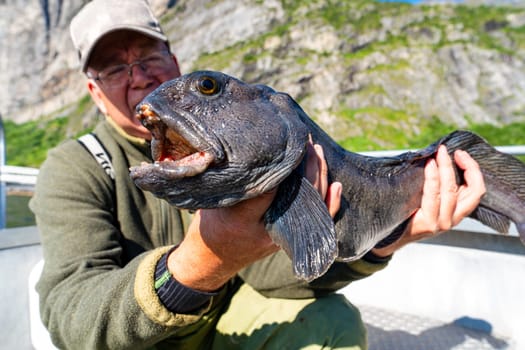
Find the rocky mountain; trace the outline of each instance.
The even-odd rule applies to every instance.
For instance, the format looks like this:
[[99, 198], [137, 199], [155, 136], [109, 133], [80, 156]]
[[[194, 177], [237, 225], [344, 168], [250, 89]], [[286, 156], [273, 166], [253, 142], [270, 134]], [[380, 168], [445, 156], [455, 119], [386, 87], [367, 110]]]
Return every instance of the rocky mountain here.
[[[477, 4], [423, 4], [381, 3], [370, 0], [339, 1], [257, 0], [151, 0], [185, 72], [197, 69], [221, 70], [250, 82], [264, 83], [291, 94], [308, 113], [339, 140], [362, 135], [368, 130], [386, 126], [401, 133], [417, 133], [421, 124], [437, 118], [443, 122], [463, 127], [471, 123], [500, 125], [525, 122], [525, 11], [520, 1], [507, 1], [504, 6], [488, 6]], [[76, 56], [69, 38], [68, 22], [86, 0], [0, 0], [0, 77], [4, 84], [0, 85], [0, 111], [4, 118], [21, 122], [46, 116], [53, 117], [67, 115], [85, 95], [83, 76], [79, 73]], [[91, 106], [85, 112], [84, 125], [91, 120], [95, 109]], [[374, 142], [380, 145], [385, 142], [378, 134]]]

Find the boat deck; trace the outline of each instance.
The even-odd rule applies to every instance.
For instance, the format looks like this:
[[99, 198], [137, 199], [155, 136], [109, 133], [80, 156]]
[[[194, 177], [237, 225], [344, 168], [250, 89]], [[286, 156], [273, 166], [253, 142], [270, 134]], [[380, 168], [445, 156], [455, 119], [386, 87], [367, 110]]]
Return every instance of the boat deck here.
[[461, 320], [449, 323], [438, 320], [366, 305], [358, 305], [368, 331], [369, 350], [391, 350], [395, 349], [404, 350], [416, 349], [435, 350], [482, 350], [505, 349], [518, 349], [512, 344], [513, 340], [505, 337], [491, 334], [488, 330], [469, 328], [467, 324], [465, 326], [461, 325]]

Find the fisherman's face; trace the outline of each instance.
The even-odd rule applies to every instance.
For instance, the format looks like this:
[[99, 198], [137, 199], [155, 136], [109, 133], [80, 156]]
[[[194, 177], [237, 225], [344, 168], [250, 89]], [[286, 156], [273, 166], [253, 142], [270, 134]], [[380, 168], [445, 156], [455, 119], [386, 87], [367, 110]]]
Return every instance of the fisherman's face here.
[[[180, 76], [180, 70], [175, 56], [168, 51], [168, 47], [164, 42], [150, 38], [133, 31], [117, 31], [106, 35], [101, 39], [92, 52], [87, 70], [88, 78], [88, 89], [93, 99], [101, 111], [110, 117], [118, 125], [131, 136], [147, 139], [151, 139], [151, 134], [140, 122], [135, 115], [135, 107], [144, 97], [166, 81]], [[153, 62], [152, 68], [148, 68], [149, 62]]]

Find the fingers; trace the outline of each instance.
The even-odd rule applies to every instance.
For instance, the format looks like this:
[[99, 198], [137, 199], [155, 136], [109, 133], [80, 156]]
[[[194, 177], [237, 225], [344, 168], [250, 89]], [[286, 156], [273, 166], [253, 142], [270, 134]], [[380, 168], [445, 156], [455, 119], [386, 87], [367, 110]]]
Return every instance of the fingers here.
[[329, 186], [325, 200], [327, 207], [331, 217], [334, 218], [340, 208], [341, 204], [342, 184], [339, 182], [334, 182]]
[[446, 147], [442, 145], [439, 148], [436, 156], [436, 160], [439, 172], [440, 192], [438, 199], [440, 204], [439, 208], [438, 225], [438, 230], [449, 230], [454, 225], [453, 220], [456, 208], [458, 195], [458, 185], [457, 185], [455, 172], [452, 161], [447, 151]]
[[468, 215], [478, 206], [479, 202], [485, 193], [486, 189], [483, 177], [478, 164], [467, 152], [459, 150], [454, 153], [454, 159], [459, 168], [464, 169], [464, 177], [465, 183], [459, 187], [458, 192], [457, 204], [453, 219], [456, 225], [464, 217]]
[[326, 161], [324, 157], [324, 152], [322, 146], [317, 144], [314, 145], [310, 138], [307, 148], [306, 177], [313, 185], [318, 191], [322, 198], [326, 197], [328, 186], [328, 169]]
[[[423, 192], [421, 202], [421, 208], [416, 213], [414, 217], [414, 224], [423, 223], [419, 230], [423, 232], [436, 232], [438, 229], [438, 224], [437, 220], [440, 212], [440, 181], [438, 168], [435, 159], [430, 159], [424, 169], [424, 179]], [[420, 226], [412, 225], [418, 228]]]
[[328, 186], [328, 168], [327, 163], [325, 159], [323, 149], [321, 145], [316, 144], [314, 147], [318, 158], [319, 170], [319, 179], [318, 190], [322, 198], [326, 197]]
[[434, 234], [451, 229], [474, 210], [479, 204], [480, 199], [486, 191], [482, 174], [476, 161], [465, 151], [455, 151], [454, 158], [457, 166], [463, 170], [465, 183], [461, 187], [457, 184], [454, 166], [445, 146], [440, 146], [435, 160], [429, 160], [425, 168], [425, 177], [421, 202], [421, 208], [415, 213], [411, 227], [410, 235], [423, 237], [428, 234]]
[[330, 214], [333, 219], [340, 208], [341, 202], [342, 184], [338, 182], [335, 182], [329, 185], [328, 180], [328, 166], [325, 158], [323, 149], [321, 145], [317, 144], [314, 145], [312, 139], [310, 138], [307, 148], [306, 177], [318, 191], [320, 195], [324, 200]]

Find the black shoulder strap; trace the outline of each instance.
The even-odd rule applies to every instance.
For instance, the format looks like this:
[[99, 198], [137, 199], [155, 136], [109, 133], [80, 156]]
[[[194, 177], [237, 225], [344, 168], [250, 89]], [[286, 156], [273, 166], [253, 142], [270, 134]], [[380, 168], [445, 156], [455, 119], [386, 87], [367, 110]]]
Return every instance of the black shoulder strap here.
[[115, 172], [111, 162], [111, 159], [98, 138], [93, 133], [89, 133], [78, 138], [78, 142], [82, 145], [92, 154], [95, 159], [113, 181], [115, 178]]

